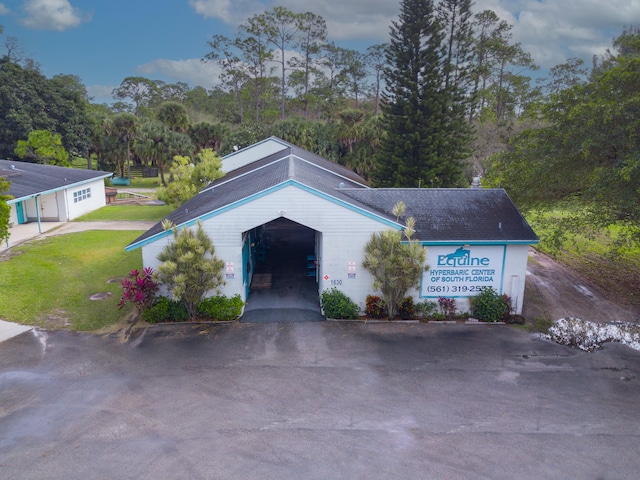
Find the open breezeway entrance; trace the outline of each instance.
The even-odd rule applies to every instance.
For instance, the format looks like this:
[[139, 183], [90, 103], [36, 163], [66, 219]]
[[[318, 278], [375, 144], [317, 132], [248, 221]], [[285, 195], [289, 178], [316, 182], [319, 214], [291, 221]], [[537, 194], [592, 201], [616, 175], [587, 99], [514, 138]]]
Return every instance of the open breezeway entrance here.
[[321, 233], [285, 218], [279, 218], [246, 233], [246, 250], [249, 254], [245, 261], [246, 269], [245, 275], [249, 278], [247, 303], [241, 322], [270, 322], [319, 321], [324, 319], [320, 311], [317, 277], [319, 273], [317, 267], [322, 237]]

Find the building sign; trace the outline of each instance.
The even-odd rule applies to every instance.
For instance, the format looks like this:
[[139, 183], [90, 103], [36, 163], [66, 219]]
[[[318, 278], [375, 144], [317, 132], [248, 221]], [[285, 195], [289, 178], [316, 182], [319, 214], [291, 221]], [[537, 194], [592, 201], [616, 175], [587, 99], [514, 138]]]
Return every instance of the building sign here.
[[421, 285], [421, 297], [464, 297], [475, 296], [483, 287], [493, 287], [499, 294], [501, 291], [505, 246], [476, 246], [463, 245], [459, 246], [428, 246], [427, 251], [427, 263], [430, 269], [423, 273]]
[[357, 278], [356, 277], [356, 262], [354, 261], [349, 261], [348, 264], [348, 278], [353, 279]]
[[226, 262], [226, 279], [234, 279], [234, 266], [233, 262]]

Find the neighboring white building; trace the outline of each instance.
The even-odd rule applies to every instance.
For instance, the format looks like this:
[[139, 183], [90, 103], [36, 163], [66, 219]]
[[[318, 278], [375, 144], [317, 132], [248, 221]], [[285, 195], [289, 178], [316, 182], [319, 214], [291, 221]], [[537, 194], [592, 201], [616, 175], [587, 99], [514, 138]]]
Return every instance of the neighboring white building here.
[[113, 175], [107, 172], [11, 161], [0, 160], [0, 176], [11, 182], [8, 193], [13, 198], [7, 202], [10, 206], [10, 226], [33, 222], [65, 222], [76, 218], [106, 205], [104, 179]]
[[[311, 274], [316, 279], [319, 293], [336, 286], [364, 309], [366, 296], [374, 293], [372, 276], [362, 267], [365, 246], [373, 233], [388, 229], [402, 230], [404, 219], [397, 221], [392, 209], [399, 200], [406, 204], [406, 215], [416, 218], [416, 232], [413, 237], [427, 247], [430, 270], [424, 273], [419, 289], [411, 293], [417, 301], [455, 296], [460, 309], [468, 308], [468, 298], [485, 285], [511, 296], [517, 313], [521, 313], [529, 245], [537, 243], [538, 238], [503, 189], [374, 189], [351, 170], [272, 136], [263, 141], [227, 156], [223, 160], [225, 175], [166, 217], [179, 228], [189, 228], [200, 222], [214, 243], [217, 256], [227, 264], [227, 278], [224, 293], [229, 296], [239, 294], [243, 300], [247, 299], [261, 244], [271, 225], [287, 222], [302, 229], [312, 229], [315, 239], [307, 257], [315, 263]], [[159, 223], [128, 246], [127, 251], [142, 247], [143, 266], [156, 268], [159, 263], [156, 257], [172, 238]]]

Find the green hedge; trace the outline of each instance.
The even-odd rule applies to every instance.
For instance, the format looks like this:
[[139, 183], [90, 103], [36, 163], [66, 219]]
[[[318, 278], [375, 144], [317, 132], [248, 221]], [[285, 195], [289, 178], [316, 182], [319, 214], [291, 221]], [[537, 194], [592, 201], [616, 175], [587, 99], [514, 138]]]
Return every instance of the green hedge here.
[[[236, 295], [230, 298], [223, 296], [210, 297], [202, 301], [198, 306], [198, 313], [201, 319], [213, 321], [228, 321], [237, 319], [240, 315], [244, 304], [239, 295]], [[186, 322], [189, 318], [186, 308], [182, 302], [173, 300], [163, 296], [156, 298], [151, 308], [142, 311], [142, 319], [149, 323], [180, 322]]]

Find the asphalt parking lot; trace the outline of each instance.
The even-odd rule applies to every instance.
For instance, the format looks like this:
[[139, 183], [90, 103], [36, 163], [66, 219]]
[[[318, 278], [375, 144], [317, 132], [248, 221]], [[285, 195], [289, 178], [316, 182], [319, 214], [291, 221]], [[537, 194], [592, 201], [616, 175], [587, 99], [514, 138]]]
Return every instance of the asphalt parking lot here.
[[507, 326], [486, 326], [314, 322], [306, 323], [233, 324], [152, 328], [123, 343], [115, 336], [33, 331], [0, 343], [0, 479], [318, 479], [636, 479], [640, 470], [640, 353], [619, 345], [608, 345], [600, 352], [586, 353], [555, 344]]

